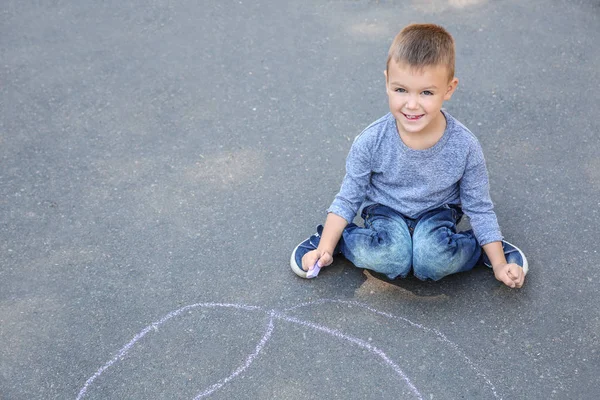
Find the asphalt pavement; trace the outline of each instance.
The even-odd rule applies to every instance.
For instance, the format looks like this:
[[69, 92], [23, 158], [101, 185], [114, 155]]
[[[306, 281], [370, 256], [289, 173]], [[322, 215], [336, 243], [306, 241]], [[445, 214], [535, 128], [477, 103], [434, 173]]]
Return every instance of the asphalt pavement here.
[[[75, 1], [29, 2], [9, 0], [0, 5], [0, 399], [22, 399], [597, 399], [600, 395], [600, 247], [600, 121], [600, 4], [597, 0], [261, 1]], [[484, 148], [491, 182], [491, 194], [504, 236], [526, 252], [531, 267], [524, 288], [515, 291], [502, 286], [485, 267], [434, 282], [380, 280], [340, 259], [313, 280], [299, 279], [289, 268], [290, 251], [322, 222], [344, 174], [344, 161], [353, 139], [367, 125], [387, 112], [383, 70], [392, 36], [410, 22], [432, 22], [444, 25], [456, 38], [458, 90], [445, 108], [474, 132]]]

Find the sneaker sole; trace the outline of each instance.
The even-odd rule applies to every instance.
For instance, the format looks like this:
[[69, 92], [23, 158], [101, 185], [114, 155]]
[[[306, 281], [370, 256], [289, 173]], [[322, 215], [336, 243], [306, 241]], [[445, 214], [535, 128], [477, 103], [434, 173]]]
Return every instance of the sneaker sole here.
[[296, 246], [296, 247], [292, 253], [290, 260], [290, 265], [293, 272], [300, 277], [305, 278], [306, 278], [307, 274], [307, 272], [297, 266], [295, 259], [296, 252], [299, 246]]

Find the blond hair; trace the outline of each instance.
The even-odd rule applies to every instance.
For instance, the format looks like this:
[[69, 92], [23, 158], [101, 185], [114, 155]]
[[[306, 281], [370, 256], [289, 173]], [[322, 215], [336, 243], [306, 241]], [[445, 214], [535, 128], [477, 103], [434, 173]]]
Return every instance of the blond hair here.
[[433, 24], [412, 24], [407, 26], [398, 33], [391, 44], [386, 65], [386, 71], [389, 67], [389, 64], [392, 60], [397, 63], [404, 63], [415, 69], [421, 69], [425, 67], [438, 65], [445, 66], [448, 70], [449, 80], [454, 77], [455, 67], [455, 46], [453, 37], [441, 26]]

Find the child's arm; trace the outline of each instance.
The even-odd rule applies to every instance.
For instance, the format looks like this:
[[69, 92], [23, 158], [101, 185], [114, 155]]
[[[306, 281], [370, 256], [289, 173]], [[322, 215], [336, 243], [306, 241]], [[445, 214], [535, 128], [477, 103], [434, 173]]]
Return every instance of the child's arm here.
[[347, 223], [345, 219], [335, 214], [330, 212], [327, 216], [319, 244], [317, 249], [309, 252], [304, 255], [302, 259], [302, 268], [306, 271], [311, 270], [317, 261], [318, 261], [320, 267], [324, 267], [330, 265], [333, 261], [333, 252], [338, 242]]
[[522, 268], [518, 265], [513, 263], [512, 264], [508, 264], [505, 257], [501, 242], [496, 241], [484, 245], [483, 248], [491, 263], [496, 279], [502, 282], [506, 285], [512, 288], [519, 288], [523, 286], [525, 275]]

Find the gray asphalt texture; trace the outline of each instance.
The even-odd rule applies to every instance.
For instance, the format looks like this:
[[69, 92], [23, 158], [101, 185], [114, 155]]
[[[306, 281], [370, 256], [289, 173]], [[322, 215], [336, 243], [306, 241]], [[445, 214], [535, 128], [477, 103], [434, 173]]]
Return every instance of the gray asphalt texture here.
[[[46, 2], [3, 1], [0, 18], [0, 399], [191, 399], [209, 393], [210, 399], [364, 399], [597, 399], [600, 394], [600, 299], [599, 294], [600, 125], [598, 121], [600, 72], [600, 1], [588, 0], [275, 1], [58, 1]], [[445, 107], [477, 135], [486, 155], [496, 210], [505, 238], [523, 248], [530, 260], [530, 273], [522, 290], [504, 288], [484, 266], [434, 283], [409, 278], [391, 283], [374, 278], [341, 259], [314, 280], [300, 280], [289, 269], [289, 255], [296, 244], [313, 232], [340, 186], [350, 142], [365, 126], [387, 112], [383, 72], [388, 47], [397, 31], [410, 22], [442, 23], [456, 38], [458, 91]]]

